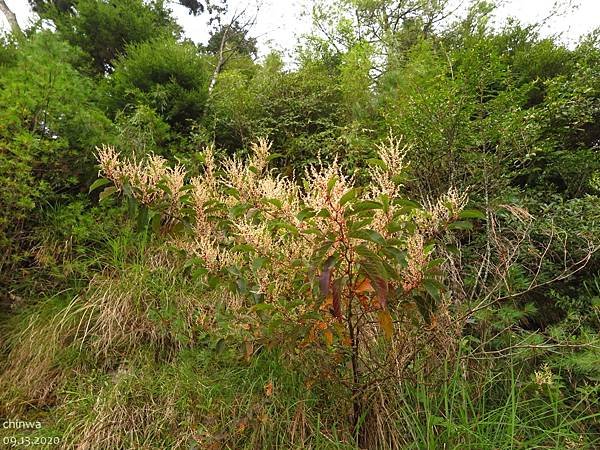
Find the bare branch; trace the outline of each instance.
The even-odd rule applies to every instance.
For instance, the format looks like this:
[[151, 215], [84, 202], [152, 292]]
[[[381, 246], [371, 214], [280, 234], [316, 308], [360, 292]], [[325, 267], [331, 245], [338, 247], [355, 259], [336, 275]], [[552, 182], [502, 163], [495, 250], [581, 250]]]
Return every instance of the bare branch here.
[[18, 23], [16, 16], [12, 11], [6, 4], [5, 0], [0, 0], [0, 10], [6, 18], [10, 26], [13, 33], [17, 36], [21, 36], [23, 33]]

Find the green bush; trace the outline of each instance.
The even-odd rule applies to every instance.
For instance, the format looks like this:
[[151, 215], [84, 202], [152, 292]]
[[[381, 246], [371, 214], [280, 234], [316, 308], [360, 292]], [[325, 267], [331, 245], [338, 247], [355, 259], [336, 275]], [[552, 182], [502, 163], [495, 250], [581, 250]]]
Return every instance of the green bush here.
[[[78, 192], [94, 177], [94, 162], [93, 149], [99, 141], [112, 141], [113, 126], [97, 106], [96, 91], [92, 82], [80, 74], [73, 66], [81, 57], [81, 53], [50, 32], [33, 34], [30, 40], [20, 46], [14, 61], [0, 73], [0, 182], [3, 188], [0, 194], [0, 210], [7, 212], [0, 217], [0, 245], [2, 249], [2, 266], [14, 268], [19, 261], [27, 257], [26, 247], [31, 244], [29, 233], [39, 217], [40, 207], [64, 199], [69, 193]], [[2, 270], [3, 276], [13, 277], [14, 270]]]
[[190, 129], [193, 122], [201, 119], [205, 109], [210, 70], [206, 62], [192, 43], [188, 42], [179, 43], [175, 39], [166, 36], [128, 47], [127, 54], [120, 57], [115, 63], [115, 71], [107, 81], [105, 101], [110, 112], [115, 115], [121, 112], [127, 113], [142, 105], [150, 106], [173, 129], [183, 134]]

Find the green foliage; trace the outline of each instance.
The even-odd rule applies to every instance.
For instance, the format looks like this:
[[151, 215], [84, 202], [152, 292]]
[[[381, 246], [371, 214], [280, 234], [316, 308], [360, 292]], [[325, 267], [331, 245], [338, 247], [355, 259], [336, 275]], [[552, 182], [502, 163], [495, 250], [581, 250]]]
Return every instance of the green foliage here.
[[327, 161], [343, 150], [336, 141], [339, 134], [341, 93], [335, 76], [324, 69], [320, 62], [308, 63], [295, 72], [284, 72], [276, 56], [271, 56], [250, 79], [239, 71], [226, 71], [222, 73], [211, 97], [207, 117], [207, 128], [214, 136], [216, 144], [231, 150], [238, 150], [248, 145], [255, 136], [262, 136], [271, 139], [275, 148], [282, 156], [278, 163], [284, 173], [290, 174], [295, 170], [301, 170], [309, 164], [316, 162], [319, 154]]
[[[249, 57], [256, 57], [258, 52], [256, 38], [248, 37], [248, 30], [244, 29], [237, 21], [232, 24], [223, 26], [211, 35], [207, 44], [204, 48], [209, 54], [217, 55], [222, 51], [226, 52], [230, 51], [236, 54]], [[226, 44], [221, 48], [222, 43]]]
[[87, 53], [91, 59], [92, 69], [99, 74], [103, 74], [112, 70], [115, 59], [126, 51], [126, 46], [152, 39], [159, 35], [178, 36], [180, 31], [179, 27], [171, 17], [163, 1], [152, 1], [147, 4], [142, 0], [76, 0], [71, 2], [61, 2], [54, 4], [47, 2], [38, 6], [42, 16], [51, 20], [64, 38], [72, 45], [79, 47]]
[[3, 35], [0, 39], [0, 67], [4, 68], [9, 66], [13, 64], [17, 57], [17, 48], [14, 42], [8, 38]]
[[[93, 175], [93, 148], [100, 141], [111, 141], [112, 125], [97, 106], [94, 87], [92, 83], [78, 72], [73, 66], [80, 58], [81, 54], [48, 31], [37, 35], [19, 48], [16, 60], [0, 74], [0, 181], [4, 187], [0, 196], [0, 208], [7, 213], [0, 218], [0, 245], [3, 249], [2, 265], [9, 267], [26, 256], [26, 252], [19, 247], [27, 247], [28, 233], [39, 217], [38, 211], [42, 205], [54, 202], [87, 182]], [[16, 274], [6, 271], [2, 275], [11, 277]]]
[[199, 120], [203, 114], [207, 97], [207, 88], [209, 76], [209, 69], [204, 59], [199, 55], [195, 46], [189, 42], [179, 43], [174, 38], [162, 37], [154, 40], [130, 46], [126, 55], [122, 56], [116, 61], [114, 73], [107, 81], [107, 94], [105, 99], [108, 109], [114, 114], [136, 108], [139, 104], [153, 108], [161, 118], [175, 130], [183, 132], [190, 127], [192, 121]]

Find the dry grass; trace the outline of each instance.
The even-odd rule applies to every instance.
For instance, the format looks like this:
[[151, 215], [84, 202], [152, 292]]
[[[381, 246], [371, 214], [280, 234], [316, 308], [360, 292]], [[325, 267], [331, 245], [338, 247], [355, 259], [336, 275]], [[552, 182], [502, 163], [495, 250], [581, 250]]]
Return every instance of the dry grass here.
[[167, 358], [191, 344], [195, 337], [193, 331], [199, 325], [210, 326], [210, 308], [201, 309], [197, 298], [185, 290], [177, 273], [167, 270], [156, 270], [161, 256], [149, 251], [145, 264], [110, 275], [99, 275], [92, 279], [87, 290], [67, 303], [62, 299], [45, 300], [14, 318], [12, 328], [6, 331], [8, 337], [5, 343], [6, 356], [3, 360], [0, 376], [0, 413], [15, 414], [31, 408], [43, 408], [56, 403], [60, 388], [66, 380], [91, 361], [97, 367], [112, 371], [118, 369], [123, 361], [140, 351], [149, 348]]
[[[6, 344], [9, 352], [1, 368], [0, 379], [0, 415], [12, 415], [17, 414], [30, 407], [42, 408], [52, 405], [56, 400], [56, 390], [64, 381], [68, 375], [60, 365], [57, 358], [61, 351], [68, 347], [75, 337], [74, 317], [70, 317], [59, 324], [59, 308], [44, 308], [40, 306], [25, 313], [20, 323], [15, 325], [16, 333], [10, 335]], [[49, 301], [59, 304], [54, 299]]]
[[197, 300], [180, 292], [175, 288], [164, 298], [159, 298], [160, 294], [153, 290], [149, 284], [148, 274], [142, 274], [138, 277], [134, 276], [118, 279], [99, 277], [93, 279], [87, 292], [74, 300], [73, 308], [81, 318], [78, 328], [78, 340], [81, 346], [87, 345], [100, 359], [107, 361], [118, 360], [125, 355], [135, 352], [141, 346], [148, 345], [171, 351], [179, 350], [181, 345], [169, 325], [161, 315], [161, 310], [170, 310], [177, 311], [178, 317], [184, 321], [182, 329], [188, 331], [188, 339], [193, 340], [191, 332], [198, 308]]
[[165, 385], [159, 393], [148, 389], [149, 380], [136, 374], [132, 369], [124, 368], [115, 373], [111, 381], [106, 383], [99, 392], [92, 392], [94, 385], [89, 386], [88, 396], [95, 399], [90, 409], [69, 418], [69, 426], [65, 435], [65, 440], [71, 448], [82, 450], [110, 450], [120, 448], [135, 448], [144, 449], [161, 448], [159, 442], [163, 442], [166, 434], [172, 439], [172, 448], [182, 448], [191, 435], [190, 429], [183, 429], [178, 426], [178, 419], [175, 407], [177, 399], [173, 388]]

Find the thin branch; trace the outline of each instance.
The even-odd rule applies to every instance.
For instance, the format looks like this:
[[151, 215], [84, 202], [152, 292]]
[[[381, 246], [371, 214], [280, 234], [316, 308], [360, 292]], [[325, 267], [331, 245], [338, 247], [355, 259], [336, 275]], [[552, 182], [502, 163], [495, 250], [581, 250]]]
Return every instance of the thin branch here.
[[13, 12], [6, 4], [5, 0], [0, 0], [0, 10], [6, 18], [9, 24], [14, 35], [22, 37], [23, 33], [18, 23], [16, 15]]

